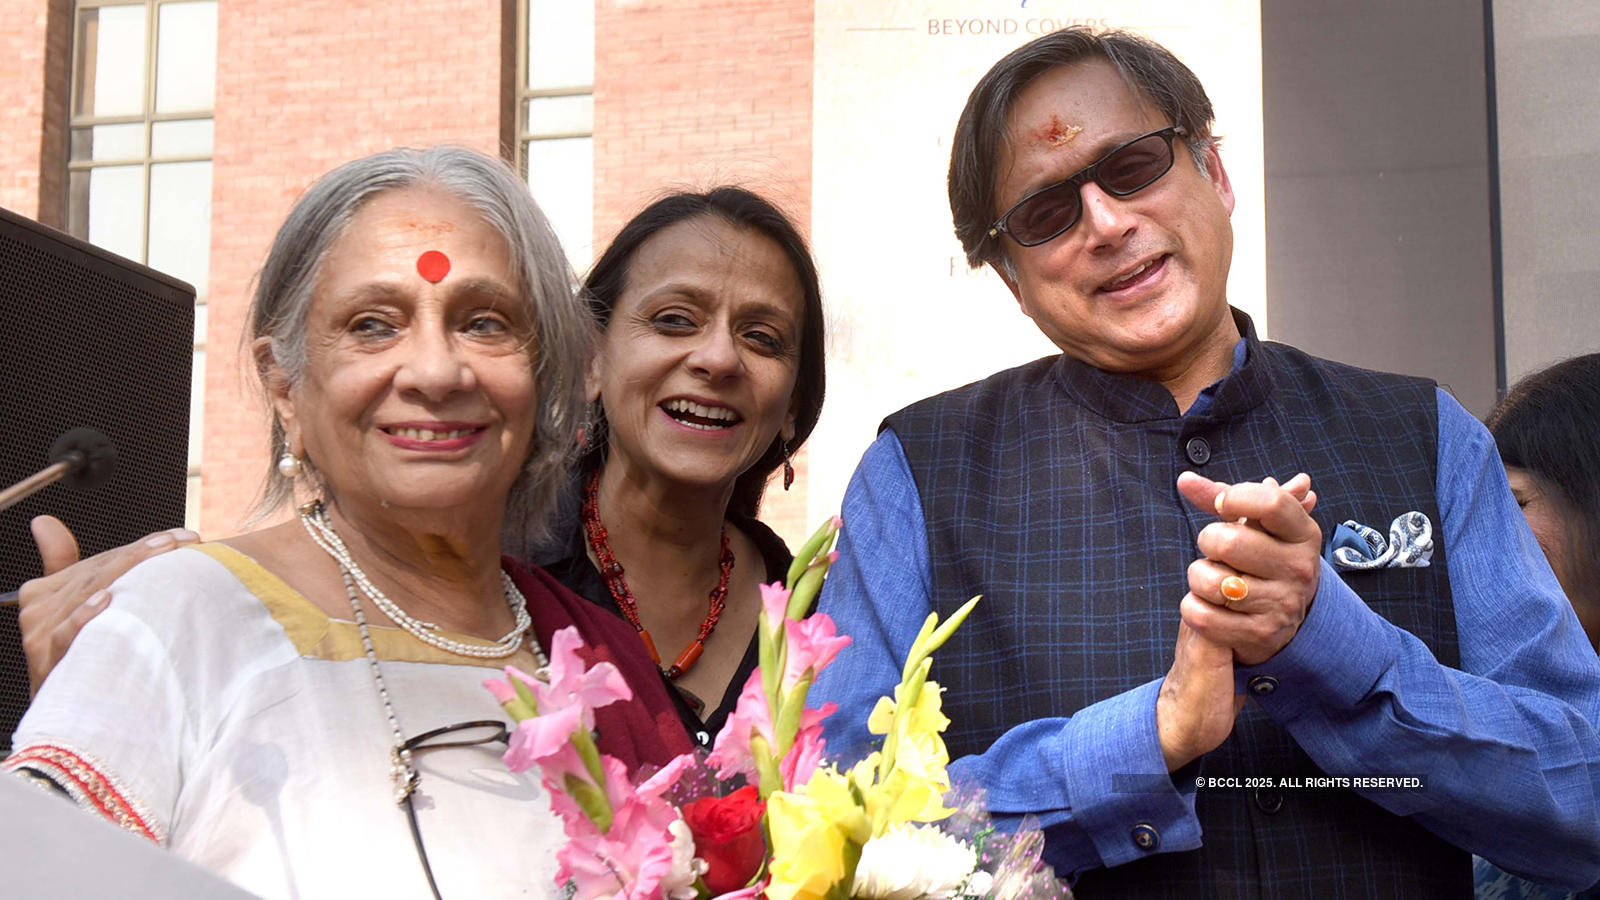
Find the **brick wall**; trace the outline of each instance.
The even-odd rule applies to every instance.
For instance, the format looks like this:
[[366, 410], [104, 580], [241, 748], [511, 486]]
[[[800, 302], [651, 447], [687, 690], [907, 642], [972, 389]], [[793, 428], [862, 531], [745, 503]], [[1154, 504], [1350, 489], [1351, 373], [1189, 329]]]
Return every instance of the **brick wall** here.
[[[598, 0], [596, 11], [595, 125], [595, 237], [601, 248], [629, 216], [666, 189], [736, 183], [757, 191], [778, 203], [810, 233], [813, 3], [809, 0]], [[796, 460], [797, 482], [787, 494], [777, 483], [769, 490], [762, 517], [794, 546], [810, 529], [806, 520], [805, 453]]]
[[0, 206], [58, 228], [62, 226], [66, 158], [67, 104], [70, 81], [69, 61], [73, 5], [71, 0], [0, 0], [0, 58], [6, 61], [7, 74], [0, 78], [0, 109], [6, 110], [6, 127], [0, 130]]
[[201, 528], [210, 539], [236, 533], [256, 493], [268, 456], [265, 406], [255, 401], [255, 382], [237, 352], [251, 282], [274, 233], [295, 198], [317, 176], [344, 161], [394, 146], [450, 142], [498, 153], [503, 135], [502, 71], [516, 62], [504, 39], [502, 24], [515, 7], [500, 0], [227, 0], [219, 5], [215, 147]]
[[[267, 458], [265, 411], [238, 345], [251, 282], [277, 226], [298, 194], [318, 175], [346, 160], [395, 145], [456, 142], [494, 153], [513, 134], [514, 0], [229, 0], [220, 4], [205, 411], [200, 527], [210, 538], [235, 534], [255, 495]], [[664, 188], [740, 183], [772, 198], [810, 231], [812, 4], [809, 0], [596, 0], [595, 229], [597, 241], [606, 241], [627, 217]], [[63, 201], [72, 1], [0, 0], [0, 58], [19, 62], [0, 83], [11, 124], [0, 135], [0, 204], [59, 226]], [[794, 490], [769, 492], [765, 516], [791, 542], [805, 533], [805, 458], [800, 454]]]

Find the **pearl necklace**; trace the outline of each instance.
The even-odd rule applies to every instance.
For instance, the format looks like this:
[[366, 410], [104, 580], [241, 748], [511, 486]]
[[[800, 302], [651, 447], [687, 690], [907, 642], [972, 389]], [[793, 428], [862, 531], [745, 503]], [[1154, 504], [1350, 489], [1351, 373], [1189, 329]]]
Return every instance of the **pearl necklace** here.
[[[315, 542], [340, 562], [341, 574], [371, 674], [394, 739], [391, 751], [391, 776], [396, 804], [401, 804], [415, 791], [420, 782], [420, 774], [412, 763], [412, 752], [404, 746], [406, 742], [382, 674], [381, 668], [360, 601], [356, 578], [366, 578], [351, 560], [347, 566], [348, 552], [333, 530], [321, 501], [302, 507], [301, 517]], [[529, 632], [527, 639], [537, 663], [535, 677], [545, 679], [549, 664], [548, 657], [534, 635]], [[502, 570], [509, 594], [521, 601], [518, 634], [526, 628], [522, 620], [527, 617], [525, 599]], [[324, 543], [323, 537], [331, 537], [334, 544]], [[421, 635], [408, 629], [413, 635], [425, 640]], [[333, 547], [343, 552], [342, 556]]]
[[491, 645], [468, 643], [445, 637], [433, 623], [425, 622], [410, 616], [375, 586], [353, 559], [344, 543], [334, 530], [325, 504], [319, 500], [308, 504], [300, 510], [301, 521], [314, 542], [333, 557], [341, 569], [386, 616], [419, 640], [436, 648], [467, 657], [486, 659], [497, 659], [512, 655], [521, 647], [525, 636], [529, 635], [532, 624], [526, 600], [508, 574], [502, 569], [500, 573], [504, 594], [515, 620], [513, 629]]
[[[385, 683], [370, 631], [360, 604], [356, 586], [348, 570], [341, 569], [341, 573], [376, 689], [394, 738], [394, 744], [391, 750], [391, 780], [394, 785], [394, 800], [399, 805], [420, 785], [420, 774], [412, 764], [412, 751], [405, 747], [406, 742]], [[547, 681], [548, 658], [535, 637], [529, 634], [530, 648], [538, 664], [534, 676]]]

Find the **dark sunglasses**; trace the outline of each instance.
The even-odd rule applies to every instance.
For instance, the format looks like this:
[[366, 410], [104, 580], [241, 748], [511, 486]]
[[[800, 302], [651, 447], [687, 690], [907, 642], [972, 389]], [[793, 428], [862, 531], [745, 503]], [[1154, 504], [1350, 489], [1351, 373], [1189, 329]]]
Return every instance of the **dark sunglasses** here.
[[[420, 734], [405, 741], [394, 753], [396, 765], [400, 765], [400, 753], [407, 750], [413, 758], [426, 751], [454, 747], [465, 747], [496, 743], [508, 744], [510, 733], [504, 722], [492, 720], [479, 720], [442, 727]], [[421, 834], [412, 797], [420, 782], [420, 776], [414, 775], [399, 803], [406, 812], [414, 845], [433, 897], [437, 900], [440, 896]]]
[[1126, 197], [1152, 184], [1170, 170], [1174, 161], [1173, 137], [1188, 134], [1182, 126], [1170, 126], [1136, 138], [1111, 150], [1099, 159], [1064, 180], [1040, 189], [1024, 197], [995, 221], [988, 233], [991, 238], [1007, 232], [1020, 246], [1031, 247], [1050, 241], [1073, 227], [1082, 215], [1081, 186], [1090, 180], [1112, 196]]

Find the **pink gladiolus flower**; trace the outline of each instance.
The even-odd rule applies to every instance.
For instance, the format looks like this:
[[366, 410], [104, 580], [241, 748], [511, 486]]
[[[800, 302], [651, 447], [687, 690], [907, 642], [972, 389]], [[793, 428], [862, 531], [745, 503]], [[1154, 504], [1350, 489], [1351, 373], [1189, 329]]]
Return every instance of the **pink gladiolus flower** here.
[[801, 726], [791, 750], [780, 763], [780, 772], [782, 776], [784, 791], [796, 791], [798, 786], [808, 783], [823, 759], [825, 747], [822, 733], [821, 721], [837, 709], [837, 705], [829, 702], [820, 709], [807, 709], [802, 713]]
[[823, 613], [815, 613], [803, 620], [790, 622], [786, 628], [787, 650], [783, 684], [785, 690], [793, 687], [808, 668], [814, 673], [820, 672], [835, 659], [839, 651], [852, 642], [849, 636], [837, 634], [835, 625], [829, 616]]
[[764, 614], [766, 623], [769, 628], [775, 628], [784, 621], [787, 607], [791, 592], [780, 583], [775, 582], [771, 584], [760, 584], [760, 589]]
[[[576, 759], [576, 751], [572, 749], [570, 740], [575, 730], [581, 726], [581, 707], [570, 706], [526, 719], [518, 723], [510, 738], [509, 746], [503, 758], [509, 769], [514, 772], [523, 772], [537, 763], [548, 776], [554, 756], [569, 749]], [[583, 768], [580, 760], [577, 767]]]
[[670, 871], [673, 863], [672, 848], [665, 832], [653, 838], [641, 835], [632, 836], [628, 842], [618, 840], [611, 835], [596, 835], [591, 839], [572, 838], [558, 853], [558, 881], [570, 880], [575, 883], [575, 898], [619, 898], [623, 900], [646, 900], [655, 896], [662, 877]]
[[752, 672], [738, 698], [734, 712], [729, 715], [723, 728], [717, 736], [712, 752], [707, 759], [708, 764], [717, 767], [717, 777], [727, 779], [740, 772], [753, 781], [759, 776], [749, 746], [751, 734], [760, 734], [771, 744], [774, 739], [774, 727], [759, 671]]
[[569, 626], [553, 634], [549, 655], [549, 684], [530, 679], [523, 679], [537, 699], [539, 711], [543, 715], [572, 706], [581, 707], [583, 727], [591, 730], [594, 726], [593, 709], [631, 698], [631, 691], [615, 665], [604, 661], [588, 669], [577, 651], [584, 645], [575, 627]]
[[687, 753], [674, 758], [665, 766], [638, 785], [635, 796], [658, 798], [675, 784], [682, 774], [694, 764], [695, 758], [693, 753]]
[[497, 703], [503, 705], [512, 701], [516, 696], [515, 692], [511, 685], [505, 681], [497, 679], [487, 679], [482, 682], [483, 686], [491, 692]]
[[648, 898], [655, 895], [663, 878], [672, 873], [675, 861], [670, 827], [679, 817], [677, 811], [661, 796], [693, 761], [692, 755], [682, 755], [635, 788], [630, 787], [620, 763], [609, 757], [605, 758], [608, 791], [615, 814], [608, 833], [602, 834], [580, 814], [570, 818], [562, 807], [569, 806], [576, 813], [576, 804], [552, 790], [552, 803], [567, 824], [568, 843], [558, 853], [558, 880], [574, 880], [577, 897], [599, 897]]

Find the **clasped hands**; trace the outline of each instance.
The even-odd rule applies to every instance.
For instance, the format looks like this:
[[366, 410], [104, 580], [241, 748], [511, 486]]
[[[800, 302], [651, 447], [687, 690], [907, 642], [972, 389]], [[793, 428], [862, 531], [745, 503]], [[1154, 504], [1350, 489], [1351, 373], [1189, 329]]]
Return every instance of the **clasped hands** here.
[[1157, 703], [1157, 731], [1169, 772], [1222, 744], [1246, 698], [1235, 694], [1234, 665], [1259, 665], [1272, 657], [1292, 640], [1308, 612], [1319, 581], [1322, 531], [1309, 514], [1317, 502], [1308, 475], [1300, 474], [1280, 485], [1275, 479], [1227, 485], [1187, 471], [1177, 481], [1178, 492], [1199, 508], [1214, 511], [1221, 519], [1202, 528], [1196, 543], [1201, 556], [1188, 567], [1188, 593], [1184, 595], [1174, 661], [1161, 687]]

